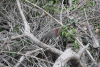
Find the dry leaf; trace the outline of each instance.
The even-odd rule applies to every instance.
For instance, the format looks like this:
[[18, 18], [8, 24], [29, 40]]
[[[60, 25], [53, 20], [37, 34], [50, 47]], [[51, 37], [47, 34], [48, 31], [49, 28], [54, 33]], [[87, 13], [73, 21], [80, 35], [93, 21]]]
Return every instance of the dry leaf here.
[[96, 29], [95, 31], [96, 35], [99, 31], [99, 29]]

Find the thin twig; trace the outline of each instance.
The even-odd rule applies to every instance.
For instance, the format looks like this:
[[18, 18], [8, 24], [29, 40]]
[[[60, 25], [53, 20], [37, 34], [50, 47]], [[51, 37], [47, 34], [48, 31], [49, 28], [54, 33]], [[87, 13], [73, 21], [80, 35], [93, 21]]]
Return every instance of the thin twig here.
[[30, 28], [28, 23], [26, 19], [22, 10], [21, 7], [19, 0], [16, 0], [17, 2], [18, 7], [23, 21], [24, 22], [25, 32], [29, 32], [28, 33], [30, 32]]
[[40, 7], [35, 4], [32, 3], [26, 0], [25, 1], [38, 8], [44, 12], [53, 19], [62, 26], [64, 25], [55, 18], [47, 12]]
[[[14, 67], [19, 67], [19, 66], [24, 60], [25, 56], [21, 56], [19, 60]], [[32, 51], [28, 51], [27, 50], [26, 55], [30, 55], [30, 57], [32, 53], [42, 50], [43, 49], [37, 49]], [[19, 51], [18, 53], [20, 53]]]
[[91, 38], [92, 37], [79, 26], [80, 25], [75, 24], [77, 27], [89, 37]]
[[62, 14], [64, 4], [63, 6], [63, 4], [64, 0], [62, 0], [62, 8], [60, 14], [60, 21], [62, 24]]
[[84, 11], [87, 22], [88, 29], [92, 38], [93, 46], [94, 48], [98, 48], [99, 47], [99, 43], [98, 40], [97, 40], [92, 32], [90, 27], [89, 24], [87, 16], [85, 9], [84, 10]]
[[21, 8], [19, 0], [16, 0], [17, 2], [18, 7], [22, 18], [23, 20], [25, 29], [24, 34], [31, 40], [40, 47], [46, 50], [47, 49], [49, 49], [47, 50], [56, 54], [60, 55], [64, 52], [55, 48], [50, 48], [52, 47], [42, 42], [35, 37], [30, 31], [30, 27], [27, 21]]
[[[89, 51], [86, 49], [87, 54], [89, 55], [94, 64], [96, 64], [96, 63]], [[75, 38], [79, 44], [83, 47], [85, 46], [80, 42], [78, 38], [75, 37]]]
[[87, 0], [84, 1], [84, 2], [78, 5], [78, 7], [77, 7], [73, 10], [69, 13], [72, 14], [74, 13], [72, 12], [75, 12], [77, 10], [87, 2]]
[[[100, 18], [100, 16], [98, 16], [94, 17], [88, 18], [88, 20], [96, 19], [96, 18]], [[81, 22], [88, 21], [86, 19], [83, 20], [79, 23], [83, 23]]]
[[84, 10], [84, 11], [87, 22], [88, 29], [91, 35], [92, 37], [93, 35], [93, 34], [90, 28], [88, 20], [85, 9]]
[[[0, 52], [7, 53], [16, 54], [28, 57], [32, 57], [32, 58], [40, 60], [44, 62], [50, 63], [51, 64], [55, 64], [53, 63], [40, 58], [30, 55], [20, 53], [14, 52], [4, 51], [0, 51]], [[30, 52], [31, 52], [31, 51], [30, 50]]]

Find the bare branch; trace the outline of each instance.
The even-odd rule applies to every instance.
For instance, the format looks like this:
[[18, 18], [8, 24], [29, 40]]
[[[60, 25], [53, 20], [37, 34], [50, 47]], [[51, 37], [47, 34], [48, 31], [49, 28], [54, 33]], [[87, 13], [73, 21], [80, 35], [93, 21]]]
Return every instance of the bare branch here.
[[[13, 67], [19, 67], [19, 66], [24, 60], [25, 56], [22, 56], [21, 56], [19, 60], [15, 66]], [[24, 55], [29, 55], [35, 52], [42, 50], [43, 49], [37, 49], [35, 50], [26, 52], [26, 54]]]
[[21, 34], [23, 35], [11, 36], [11, 40], [19, 38], [26, 36], [25, 34]]
[[91, 36], [79, 26], [80, 25], [75, 24], [77, 27], [89, 37], [91, 38]]
[[85, 9], [84, 10], [84, 11], [87, 22], [88, 29], [92, 38], [93, 46], [95, 48], [96, 48], [100, 47], [99, 44], [98, 40], [97, 40], [92, 32], [90, 27], [89, 24], [87, 16]]
[[[69, 60], [71, 61], [72, 59], [72, 62], [71, 62], [73, 65], [73, 66], [78, 67], [83, 66], [80, 64], [80, 60], [79, 60], [81, 56], [81, 55], [85, 50], [86, 49], [88, 48], [88, 44], [87, 46], [79, 50], [79, 53], [77, 53], [73, 51], [70, 49], [66, 49], [59, 58], [58, 58], [53, 66], [54, 67], [64, 67]], [[80, 54], [80, 52], [81, 52], [81, 53]], [[74, 62], [74, 63], [73, 64], [73, 62]], [[76, 65], [74, 65], [74, 64], [75, 64]]]
[[35, 4], [32, 3], [26, 0], [25, 1], [38, 8], [44, 12], [53, 19], [62, 26], [64, 25], [55, 18], [47, 12]]
[[72, 7], [72, 0], [68, 0], [70, 7]]
[[[88, 20], [96, 19], [96, 18], [100, 18], [100, 16], [98, 16], [94, 17], [88, 18]], [[81, 22], [88, 21], [86, 19], [83, 20], [79, 23], [83, 23]]]
[[62, 8], [60, 14], [60, 21], [62, 24], [62, 14], [64, 4], [63, 6], [63, 4], [64, 0], [62, 0]]
[[[89, 56], [94, 64], [96, 64], [96, 62], [88, 50], [86, 48], [86, 51]], [[83, 47], [85, 46], [80, 42], [78, 38], [75, 37], [75, 38], [79, 44]]]
[[44, 49], [54, 53], [58, 55], [62, 54], [63, 52], [62, 51], [52, 47], [44, 43], [39, 40], [31, 33], [27, 34], [27, 36], [36, 44], [40, 47], [44, 48]]
[[79, 6], [75, 8], [75, 9], [70, 12], [70, 14], [74, 14], [72, 13], [74, 12], [82, 6], [88, 1], [86, 0], [82, 3], [80, 4], [79, 5]]
[[0, 51], [0, 52], [7, 53], [15, 54], [22, 55], [22, 56], [20, 59], [21, 63], [20, 61], [21, 64], [23, 58], [25, 58], [23, 56], [30, 57], [43, 61], [48, 63], [53, 64], [53, 63], [40, 58], [30, 55], [28, 55], [32, 53], [35, 51], [30, 51], [28, 52], [29, 54], [24, 54], [15, 52], [4, 51]]
[[26, 32], [30, 32], [30, 28], [26, 19], [22, 10], [21, 9], [21, 8], [19, 0], [16, 0], [17, 2], [18, 7], [22, 18], [25, 26], [25, 30]]
[[19, 0], [16, 0], [17, 2], [18, 7], [21, 15], [22, 16], [25, 27], [25, 33], [28, 38], [29, 38], [40, 47], [45, 48], [43, 49], [48, 50], [54, 53], [59, 55], [63, 53], [63, 52], [55, 48], [53, 48], [44, 43], [43, 43], [34, 36], [30, 31], [30, 26], [29, 26], [27, 21], [24, 15], [20, 5]]

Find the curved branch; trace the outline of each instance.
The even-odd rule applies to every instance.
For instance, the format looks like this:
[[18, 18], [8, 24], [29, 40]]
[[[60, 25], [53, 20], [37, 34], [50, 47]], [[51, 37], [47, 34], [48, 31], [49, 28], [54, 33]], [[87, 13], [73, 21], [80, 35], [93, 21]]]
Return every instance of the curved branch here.
[[81, 67], [82, 65], [80, 62], [80, 58], [83, 52], [88, 48], [89, 44], [85, 46], [81, 49], [80, 49], [78, 53], [75, 52], [71, 50], [71, 48], [65, 50], [59, 58], [58, 58], [53, 66], [54, 67], [64, 67], [69, 60], [73, 66], [76, 67]]
[[18, 7], [22, 18], [24, 23], [25, 30], [26, 32], [30, 32], [30, 28], [27, 21], [21, 8], [21, 6], [19, 0], [16, 0], [17, 2]]
[[34, 36], [30, 31], [30, 26], [29, 26], [27, 21], [21, 8], [19, 0], [16, 0], [17, 2], [18, 7], [22, 18], [24, 23], [25, 29], [24, 34], [25, 32], [25, 34], [30, 40], [31, 38], [31, 42], [32, 41], [40, 47], [46, 50], [48, 50], [54, 53], [59, 55], [63, 53], [63, 52], [55, 48], [53, 48], [44, 43], [43, 43]]
[[53, 19], [62, 26], [63, 26], [62, 22], [60, 22], [55, 18], [47, 12], [35, 4], [32, 3], [26, 0], [25, 1], [34, 6], [38, 8], [44, 12]]
[[[78, 55], [70, 49], [66, 49], [68, 50], [65, 50], [59, 58], [58, 58], [53, 66], [54, 67], [64, 67], [69, 60], [74, 60], [76, 63], [77, 65], [77, 63], [80, 64], [79, 59], [79, 55]], [[75, 67], [76, 67], [76, 66], [75, 65]]]

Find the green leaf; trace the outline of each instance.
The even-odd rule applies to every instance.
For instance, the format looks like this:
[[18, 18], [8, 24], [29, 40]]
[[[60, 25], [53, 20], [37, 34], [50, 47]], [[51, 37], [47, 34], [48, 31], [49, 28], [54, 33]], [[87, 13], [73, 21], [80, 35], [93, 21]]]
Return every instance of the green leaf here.
[[12, 53], [13, 57], [15, 57], [15, 55], [16, 54]]
[[67, 38], [69, 35], [69, 33], [67, 33], [66, 36]]
[[16, 45], [16, 43], [13, 43], [13, 45]]
[[88, 2], [86, 4], [90, 6], [92, 6], [92, 3]]
[[49, 1], [49, 4], [53, 4], [53, 1]]
[[8, 54], [8, 52], [5, 52], [5, 54]]
[[25, 42], [25, 45], [28, 46], [28, 44], [29, 43]]
[[64, 32], [62, 32], [62, 36], [64, 36]]
[[71, 44], [71, 47], [74, 47], [74, 44]]
[[69, 32], [70, 34], [74, 34], [72, 32], [74, 31], [72, 30], [70, 30]]
[[79, 48], [80, 45], [75, 45], [77, 49], [78, 48]]
[[76, 39], [74, 43], [76, 44], [77, 43]]
[[64, 40], [65, 41], [66, 41], [65, 37]]

